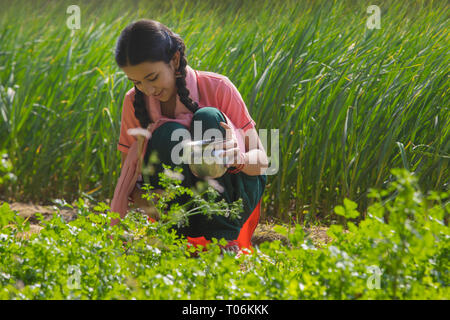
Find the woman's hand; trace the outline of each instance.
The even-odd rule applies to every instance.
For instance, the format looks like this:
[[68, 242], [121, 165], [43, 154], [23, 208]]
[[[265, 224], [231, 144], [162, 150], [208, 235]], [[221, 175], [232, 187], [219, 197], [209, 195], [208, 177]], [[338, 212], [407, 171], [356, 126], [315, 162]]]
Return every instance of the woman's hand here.
[[237, 138], [232, 128], [228, 124], [224, 122], [220, 122], [220, 125], [226, 130], [226, 134], [225, 141], [222, 146], [222, 148], [224, 151], [221, 156], [226, 159], [225, 166], [228, 167], [233, 166], [231, 167], [236, 167], [244, 161], [244, 157], [239, 147]]

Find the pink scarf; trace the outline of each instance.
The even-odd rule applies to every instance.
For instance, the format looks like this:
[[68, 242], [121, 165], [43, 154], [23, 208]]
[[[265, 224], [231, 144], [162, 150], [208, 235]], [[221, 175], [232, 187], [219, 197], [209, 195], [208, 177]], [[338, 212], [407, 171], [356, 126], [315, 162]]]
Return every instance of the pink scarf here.
[[[113, 198], [111, 202], [111, 211], [119, 213], [121, 218], [124, 218], [128, 209], [128, 196], [132, 193], [141, 170], [141, 166], [146, 150], [149, 138], [145, 138], [142, 148], [141, 159], [138, 159], [138, 140], [131, 145], [123, 165], [120, 176], [115, 189]], [[154, 123], [149, 125], [148, 130], [151, 134], [160, 126], [168, 121], [177, 122], [189, 129], [193, 118], [193, 114], [180, 100], [178, 94], [176, 96], [175, 119], [166, 117], [161, 114], [161, 105], [158, 99], [144, 95], [149, 114]], [[194, 70], [190, 67], [186, 65], [186, 86], [190, 93], [190, 98], [199, 104], [199, 95], [197, 81], [197, 76]], [[237, 130], [229, 118], [222, 112], [227, 122], [232, 128], [236, 135], [241, 152], [245, 153], [245, 145], [241, 130]], [[113, 219], [110, 225], [114, 225], [118, 223], [118, 219]]]

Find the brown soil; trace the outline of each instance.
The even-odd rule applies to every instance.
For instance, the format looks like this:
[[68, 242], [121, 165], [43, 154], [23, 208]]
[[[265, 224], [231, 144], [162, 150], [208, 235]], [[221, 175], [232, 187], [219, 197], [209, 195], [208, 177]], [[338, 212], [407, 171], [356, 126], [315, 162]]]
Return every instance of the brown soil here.
[[[54, 213], [58, 213], [58, 209], [60, 214], [67, 223], [77, 218], [77, 210], [68, 208], [60, 209], [55, 206], [44, 206], [28, 203], [14, 202], [10, 204], [11, 209], [18, 212], [22, 217], [27, 218], [31, 225], [28, 234], [38, 232], [43, 228], [39, 225], [39, 221], [34, 214], [41, 213], [45, 220], [50, 220]], [[260, 222], [255, 231], [252, 240], [253, 245], [258, 245], [267, 241], [271, 242], [272, 241], [279, 240], [286, 245], [288, 244], [287, 238], [283, 235], [273, 231], [274, 223]], [[331, 239], [326, 232], [329, 228], [317, 226], [305, 229], [306, 237], [310, 239], [315, 245], [320, 247], [329, 243]], [[0, 205], [4, 204], [0, 201]]]

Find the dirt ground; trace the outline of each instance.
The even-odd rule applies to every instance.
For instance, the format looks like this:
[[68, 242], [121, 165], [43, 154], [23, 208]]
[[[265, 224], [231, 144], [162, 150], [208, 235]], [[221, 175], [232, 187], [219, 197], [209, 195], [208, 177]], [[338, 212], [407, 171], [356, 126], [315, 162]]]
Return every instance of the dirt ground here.
[[[38, 233], [42, 228], [39, 224], [39, 222], [35, 216], [36, 213], [41, 213], [44, 217], [45, 220], [50, 220], [54, 212], [58, 211], [57, 206], [44, 206], [28, 203], [12, 202], [10, 205], [11, 209], [18, 212], [22, 217], [27, 218], [31, 225], [29, 233]], [[264, 221], [260, 221], [253, 235], [252, 240], [253, 245], [258, 245], [264, 242], [279, 240], [284, 244], [288, 243], [287, 238], [283, 235], [274, 231], [273, 229], [274, 225]], [[306, 237], [310, 239], [313, 243], [319, 247], [331, 242], [331, 238], [325, 232], [329, 229], [326, 227], [320, 227], [318, 226], [305, 229]], [[66, 222], [69, 222], [76, 219], [77, 214], [75, 209], [66, 208], [62, 209], [59, 209], [61, 215]], [[0, 202], [1, 206], [4, 202]]]

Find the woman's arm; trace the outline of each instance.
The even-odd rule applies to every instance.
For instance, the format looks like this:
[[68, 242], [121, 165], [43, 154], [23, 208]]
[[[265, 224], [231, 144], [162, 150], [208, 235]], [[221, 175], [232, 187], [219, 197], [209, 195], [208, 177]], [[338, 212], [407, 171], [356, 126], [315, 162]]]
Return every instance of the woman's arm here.
[[[141, 198], [140, 197], [136, 197], [137, 194], [138, 196], [138, 188], [136, 188], [136, 185], [131, 194], [131, 196], [132, 198], [135, 202], [137, 198]], [[123, 169], [123, 165], [127, 157], [127, 153], [123, 152], [121, 152], [121, 169]]]
[[127, 153], [123, 152], [121, 152], [121, 168], [123, 168], [123, 165], [125, 160], [127, 156]]
[[[134, 204], [130, 206], [133, 208], [140, 208], [144, 210], [147, 215], [156, 220], [159, 220], [159, 215], [155, 207], [157, 200], [148, 200], [143, 198], [142, 195], [147, 192], [140, 190], [136, 185], [130, 195], [134, 202]], [[121, 168], [123, 168], [123, 163], [124, 163], [128, 154], [124, 152], [121, 152]], [[162, 189], [154, 189], [148, 193], [156, 192], [160, 194], [164, 193]]]
[[[252, 176], [265, 174], [265, 172], [268, 167], [268, 158], [262, 143], [255, 128], [248, 129], [244, 134], [241, 129], [237, 134], [243, 134], [245, 148], [244, 152], [240, 149], [238, 139], [231, 126], [224, 122], [220, 122], [220, 124], [226, 131], [226, 138], [227, 142], [222, 145], [225, 151], [223, 156], [228, 159], [228, 155], [232, 155], [234, 158], [232, 164], [228, 163], [227, 166], [236, 167], [230, 172], [235, 173], [241, 171], [246, 174]], [[239, 153], [243, 155], [243, 158], [239, 157]]]
[[245, 140], [245, 148], [244, 159], [245, 165], [241, 171], [248, 175], [260, 175], [265, 173], [268, 167], [268, 158], [255, 127], [256, 123], [251, 117], [245, 104], [238, 90], [232, 82], [227, 77], [223, 77], [223, 79], [217, 84], [215, 96], [216, 105], [220, 106], [220, 110], [230, 118], [236, 128], [241, 128], [241, 130], [251, 123], [253, 125], [244, 132]]
[[268, 158], [266, 152], [262, 143], [255, 128], [250, 128], [252, 129], [247, 130], [245, 137], [245, 146], [246, 152], [244, 156], [245, 167], [241, 170], [248, 175], [259, 175], [264, 174], [268, 167]]

